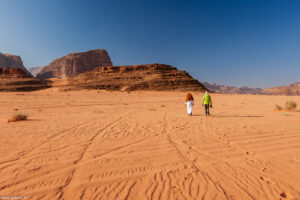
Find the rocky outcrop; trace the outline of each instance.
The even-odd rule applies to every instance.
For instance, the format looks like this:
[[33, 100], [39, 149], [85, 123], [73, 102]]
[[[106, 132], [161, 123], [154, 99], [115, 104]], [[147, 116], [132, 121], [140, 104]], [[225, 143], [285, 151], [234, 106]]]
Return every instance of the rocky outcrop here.
[[203, 85], [207, 88], [213, 92], [227, 94], [263, 94], [263, 90], [259, 88], [240, 87], [239, 88], [237, 87], [221, 85], [214, 83], [203, 82]]
[[40, 67], [32, 67], [28, 68], [28, 71], [33, 75], [31, 76], [36, 77], [38, 73], [39, 74], [40, 73], [42, 69], [46, 67], [47, 66], [42, 66]]
[[36, 79], [31, 76], [21, 69], [15, 68], [0, 68], [0, 91], [32, 91], [46, 88], [48, 87], [47, 82], [42, 80]]
[[0, 68], [0, 77], [1, 79], [18, 78], [32, 78], [32, 76], [27, 74], [26, 72], [21, 69], [17, 68]]
[[264, 89], [263, 92], [264, 94], [273, 95], [290, 95], [288, 96], [300, 95], [300, 82], [296, 82], [289, 85], [285, 86], [272, 87]]
[[20, 69], [26, 72], [26, 74], [30, 75], [30, 73], [24, 66], [21, 57], [19, 56], [8, 54], [4, 54], [0, 53], [0, 68], [15, 68]]
[[190, 76], [187, 72], [178, 70], [176, 68], [169, 65], [159, 64], [150, 64], [146, 65], [122, 66], [113, 66], [99, 67], [93, 70], [68, 79], [68, 84], [62, 87], [61, 90], [84, 89], [100, 89], [107, 90], [128, 91], [141, 90], [164, 91], [205, 91], [206, 89], [200, 82]]
[[90, 71], [100, 66], [109, 66], [113, 65], [108, 54], [106, 50], [102, 49], [98, 49], [96, 50], [92, 50], [85, 52], [77, 53], [73, 53], [63, 57], [57, 59], [52, 62], [46, 67], [42, 69], [40, 73], [38, 73], [36, 77], [39, 78], [43, 79], [54, 78], [60, 78], [64, 79], [69, 77], [79, 75], [77, 74], [83, 73], [87, 71]]

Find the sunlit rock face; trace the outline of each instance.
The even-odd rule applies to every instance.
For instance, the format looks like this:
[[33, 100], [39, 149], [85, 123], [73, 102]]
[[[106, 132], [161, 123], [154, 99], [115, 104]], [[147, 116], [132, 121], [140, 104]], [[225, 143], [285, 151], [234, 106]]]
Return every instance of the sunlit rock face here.
[[106, 50], [102, 49], [99, 49], [95, 50], [91, 50], [86, 52], [72, 53], [66, 56], [56, 59], [47, 66], [45, 67], [37, 74], [37, 78], [43, 79], [54, 78], [58, 78], [65, 79], [69, 77], [79, 75], [77, 74], [83, 73], [87, 71], [90, 71], [100, 66], [111, 66], [112, 64], [111, 60]]

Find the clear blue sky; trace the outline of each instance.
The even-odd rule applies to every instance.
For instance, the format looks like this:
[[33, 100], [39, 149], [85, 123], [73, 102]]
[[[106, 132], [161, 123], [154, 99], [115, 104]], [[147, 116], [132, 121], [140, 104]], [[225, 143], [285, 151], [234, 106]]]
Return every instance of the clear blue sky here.
[[300, 80], [300, 1], [296, 0], [221, 0], [217, 1], [213, 0], [172, 0], [168, 1], [160, 0], [29, 0], [0, 0], [0, 52], [16, 54], [21, 56], [26, 67], [47, 65], [54, 59], [72, 52], [101, 48], [108, 50], [114, 65], [121, 65], [159, 63], [170, 64], [188, 72], [194, 77], [201, 81], [216, 82], [220, 84], [239, 86], [264, 87], [288, 84]]

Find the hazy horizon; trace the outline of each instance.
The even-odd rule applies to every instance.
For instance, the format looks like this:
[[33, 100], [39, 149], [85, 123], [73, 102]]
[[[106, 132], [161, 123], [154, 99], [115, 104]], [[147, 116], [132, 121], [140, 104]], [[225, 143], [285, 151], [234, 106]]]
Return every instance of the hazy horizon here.
[[158, 63], [169, 64], [186, 71], [199, 81], [239, 87], [244, 86], [259, 88], [286, 85], [299, 81], [300, 25], [300, 1], [292, 0], [239, 1], [235, 0], [223, 1], [144, 1], [132, 0], [126, 1], [116, 0], [110, 1], [106, 0], [98, 1], [89, 0], [85, 1], [57, 0], [46, 1], [32, 0], [23, 1], [13, 0], [2, 0], [0, 10], [0, 28], [0, 52], [5, 53], [20, 55], [26, 67], [45, 66], [55, 59], [73, 52], [79, 52], [94, 49], [106, 49], [109, 54], [114, 65], [128, 65]]

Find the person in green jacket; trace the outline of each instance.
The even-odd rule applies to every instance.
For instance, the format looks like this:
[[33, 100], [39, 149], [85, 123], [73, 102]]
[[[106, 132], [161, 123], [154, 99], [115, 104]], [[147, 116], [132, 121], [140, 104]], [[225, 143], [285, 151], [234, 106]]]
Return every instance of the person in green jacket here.
[[212, 99], [210, 95], [209, 95], [207, 91], [206, 90], [205, 94], [202, 99], [202, 108], [204, 104], [206, 117], [208, 115], [210, 115], [209, 111], [209, 107], [213, 108], [212, 107]]

